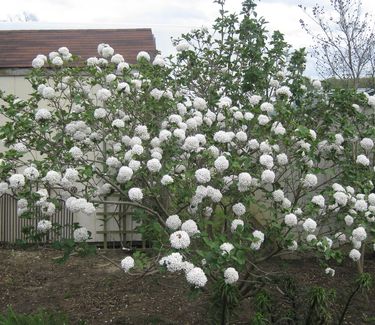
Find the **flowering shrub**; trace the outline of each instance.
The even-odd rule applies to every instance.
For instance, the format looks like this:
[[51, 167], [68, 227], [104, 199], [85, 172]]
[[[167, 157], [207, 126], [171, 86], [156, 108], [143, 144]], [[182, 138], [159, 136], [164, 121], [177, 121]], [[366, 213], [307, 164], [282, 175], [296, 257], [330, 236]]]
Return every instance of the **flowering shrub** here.
[[[38, 55], [33, 61], [34, 68], [29, 77], [33, 92], [26, 101], [1, 93], [3, 104], [0, 111], [7, 119], [0, 132], [8, 150], [1, 154], [0, 193], [11, 192], [19, 198], [19, 216], [33, 218], [36, 206], [44, 212], [36, 230], [42, 237], [54, 227], [48, 219], [59, 208], [58, 199], [63, 199], [71, 212], [94, 219], [97, 205], [109, 199], [114, 192], [118, 195], [117, 204], [131, 207], [140, 223], [138, 230], [160, 256], [158, 263], [160, 268], [181, 273], [194, 289], [208, 289], [219, 302], [223, 324], [241, 299], [254, 295], [264, 282], [260, 264], [280, 254], [312, 251], [325, 259], [327, 275], [335, 275], [335, 270], [329, 267], [329, 260], [350, 258], [363, 274], [365, 248], [374, 245], [375, 208], [373, 152], [375, 98], [361, 93], [325, 90], [320, 81], [312, 81], [302, 75], [305, 63], [303, 50], [291, 51], [279, 31], [268, 37], [264, 20], [256, 18], [253, 1], [244, 1], [241, 16], [225, 12], [223, 1], [217, 1], [222, 7], [212, 32], [204, 28], [190, 32], [175, 41], [177, 57], [166, 59], [159, 55], [152, 59], [148, 53], [139, 52], [136, 64], [131, 66], [108, 44], [98, 45], [98, 57], [89, 58], [84, 66], [72, 64], [78, 59], [64, 47], [47, 55]], [[91, 237], [88, 228], [78, 228], [73, 231], [76, 245], [84, 243]], [[135, 261], [129, 255], [120, 264], [127, 273], [134, 267]]]

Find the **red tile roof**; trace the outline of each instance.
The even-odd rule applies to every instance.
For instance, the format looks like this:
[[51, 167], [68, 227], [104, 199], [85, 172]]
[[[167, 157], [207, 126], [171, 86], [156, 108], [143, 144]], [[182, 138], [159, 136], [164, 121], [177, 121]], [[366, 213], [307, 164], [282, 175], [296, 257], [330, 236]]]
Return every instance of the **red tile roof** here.
[[152, 57], [156, 54], [156, 50], [155, 39], [150, 29], [79, 29], [57, 30], [0, 30], [0, 68], [26, 68], [31, 67], [31, 63], [34, 57], [39, 54], [43, 54], [48, 55], [49, 52], [56, 51], [60, 47], [64, 46], [68, 47], [71, 53], [78, 55], [84, 60], [93, 56], [98, 56], [97, 49], [97, 45], [101, 43], [106, 43], [113, 47], [115, 52], [123, 55], [126, 62], [135, 63], [137, 53], [140, 51], [148, 51]]

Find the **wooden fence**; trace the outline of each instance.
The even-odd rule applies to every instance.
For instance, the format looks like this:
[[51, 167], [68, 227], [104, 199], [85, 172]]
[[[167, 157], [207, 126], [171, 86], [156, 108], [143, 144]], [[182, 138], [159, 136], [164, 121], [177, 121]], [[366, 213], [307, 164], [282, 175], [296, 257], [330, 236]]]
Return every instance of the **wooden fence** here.
[[[0, 197], [0, 242], [10, 243], [14, 243], [18, 240], [28, 240], [22, 230], [26, 227], [33, 227], [36, 229], [38, 221], [43, 219], [40, 209], [35, 211], [35, 218], [29, 219], [17, 216], [17, 200], [13, 195], [5, 194]], [[53, 241], [65, 238], [71, 238], [72, 236], [73, 214], [65, 208], [65, 202], [61, 201], [62, 208], [57, 211], [50, 219], [52, 223], [57, 223], [62, 226], [58, 234], [51, 232], [48, 239]]]
[[[93, 229], [88, 225], [89, 230], [94, 231], [91, 242], [94, 242], [105, 249], [110, 248], [117, 248], [130, 249], [134, 247], [141, 247], [145, 248], [147, 244], [142, 238], [140, 234], [135, 231], [136, 223], [133, 219], [132, 212], [120, 205], [103, 203], [99, 206], [96, 219], [91, 225]], [[31, 227], [36, 229], [38, 221], [44, 218], [39, 208], [35, 212], [34, 218], [30, 219], [24, 218], [17, 216], [17, 200], [13, 195], [5, 194], [0, 197], [0, 243], [15, 243], [19, 240], [30, 242], [22, 230], [27, 227]], [[66, 209], [64, 201], [60, 201], [61, 207], [50, 219], [52, 223], [60, 224], [62, 227], [58, 233], [52, 232], [44, 239], [47, 241], [53, 241], [68, 238], [72, 238], [72, 226], [75, 221], [73, 213]], [[98, 228], [94, 225], [98, 223]]]

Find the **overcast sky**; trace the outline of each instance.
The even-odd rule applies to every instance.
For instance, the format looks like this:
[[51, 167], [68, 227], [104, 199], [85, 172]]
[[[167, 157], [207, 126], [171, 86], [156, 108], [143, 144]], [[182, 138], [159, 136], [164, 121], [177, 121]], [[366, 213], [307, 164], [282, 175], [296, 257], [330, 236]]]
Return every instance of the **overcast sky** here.
[[[204, 26], [210, 27], [218, 12], [218, 5], [211, 0], [14, 0], [8, 1], [3, 0], [1, 4], [0, 21], [9, 20], [9, 17], [14, 17], [24, 11], [31, 13], [38, 18], [38, 22], [18, 23], [0, 22], [0, 29], [81, 28], [118, 28], [151, 27], [155, 36], [158, 50], [167, 55], [174, 51], [169, 40], [171, 36], [176, 36], [193, 28]], [[316, 3], [329, 5], [329, 0], [261, 0], [258, 4], [257, 12], [269, 22], [268, 29], [272, 31], [277, 29], [284, 33], [287, 41], [295, 47], [307, 47], [311, 44], [311, 40], [301, 28], [299, 22], [299, 18], [307, 18], [298, 6], [298, 3], [310, 8]], [[227, 10], [240, 12], [242, 0], [227, 0]], [[364, 10], [375, 16], [375, 0], [362, 0]], [[310, 62], [307, 73], [314, 77], [313, 68], [313, 63]]]

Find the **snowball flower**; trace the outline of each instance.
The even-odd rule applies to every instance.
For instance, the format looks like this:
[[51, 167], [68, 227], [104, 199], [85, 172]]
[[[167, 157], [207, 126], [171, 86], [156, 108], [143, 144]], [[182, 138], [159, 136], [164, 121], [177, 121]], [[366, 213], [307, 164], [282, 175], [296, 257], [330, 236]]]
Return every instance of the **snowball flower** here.
[[9, 188], [8, 183], [4, 182], [0, 182], [0, 195], [4, 194], [8, 189]]
[[368, 151], [372, 149], [374, 145], [374, 143], [372, 139], [368, 138], [364, 138], [360, 141], [360, 145], [363, 149]]
[[198, 267], [195, 267], [186, 273], [186, 278], [187, 282], [195, 287], [204, 287], [207, 282], [207, 278], [202, 269]]
[[281, 87], [276, 90], [276, 95], [279, 96], [284, 96], [288, 97], [288, 98], [292, 96], [292, 94], [289, 88], [290, 87], [284, 86]]
[[176, 253], [173, 253], [160, 259], [159, 264], [162, 266], [166, 266], [168, 271], [174, 273], [172, 272], [181, 271], [183, 268], [183, 257], [180, 253], [174, 252]]
[[234, 246], [230, 243], [223, 243], [220, 247], [221, 252], [222, 250], [222, 255], [229, 254], [234, 248]]
[[132, 201], [141, 201], [143, 198], [143, 193], [141, 189], [139, 188], [131, 188], [128, 192], [129, 199]]
[[173, 183], [174, 181], [172, 177], [168, 175], [164, 175], [161, 180], [161, 184], [165, 186]]
[[268, 116], [261, 114], [258, 117], [258, 124], [262, 126], [263, 126], [269, 123], [270, 122], [270, 118]]
[[311, 242], [314, 240], [317, 240], [317, 237], [316, 236], [312, 234], [308, 234], [306, 238], [306, 241], [310, 243]]
[[162, 167], [162, 166], [159, 160], [154, 158], [155, 159], [148, 160], [147, 163], [147, 167], [150, 172], [153, 173], [159, 172]]
[[170, 241], [172, 248], [179, 249], [184, 249], [190, 246], [190, 238], [187, 232], [185, 231], [180, 230], [175, 232], [170, 235]]
[[134, 259], [130, 256], [128, 256], [124, 258], [121, 262], [121, 268], [124, 269], [125, 272], [127, 272], [132, 268], [134, 267], [135, 263], [134, 264]]
[[224, 272], [224, 279], [225, 283], [230, 284], [232, 284], [238, 281], [239, 277], [239, 275], [237, 271], [232, 267], [228, 267]]
[[286, 154], [284, 153], [280, 153], [282, 154], [278, 154], [276, 157], [278, 164], [283, 166], [284, 165], [288, 164], [288, 158]]
[[200, 145], [199, 140], [197, 137], [193, 136], [189, 136], [188, 138], [187, 136], [182, 147], [183, 149], [183, 150], [191, 152], [196, 151], [197, 151]]
[[198, 169], [195, 173], [195, 177], [198, 183], [204, 184], [209, 182], [211, 179], [211, 175], [209, 170], [205, 168], [200, 168], [202, 169]]
[[351, 226], [353, 224], [354, 220], [354, 218], [352, 216], [348, 215], [347, 214], [344, 218], [345, 223], [347, 226]]
[[76, 242], [83, 242], [89, 239], [90, 236], [88, 231], [85, 227], [81, 227], [81, 228], [76, 229], [73, 234], [74, 240]]
[[156, 55], [152, 63], [154, 66], [158, 66], [163, 67], [165, 66], [165, 61], [163, 57], [161, 56], [163, 55]]
[[170, 215], [166, 220], [166, 225], [169, 229], [173, 230], [177, 230], [181, 225], [182, 223], [178, 215]]
[[260, 156], [259, 160], [260, 164], [264, 166], [269, 169], [273, 167], [274, 163], [273, 161], [273, 157], [272, 156], [267, 154], [264, 154]]
[[325, 270], [325, 272], [326, 274], [332, 276], [332, 278], [335, 274], [335, 270], [329, 267], [328, 266]]
[[360, 199], [355, 202], [354, 209], [359, 212], [364, 212], [368, 209], [368, 205], [366, 201], [364, 199]]
[[246, 172], [243, 172], [238, 175], [238, 183], [240, 187], [247, 187], [251, 186], [252, 182], [252, 178], [250, 174]]
[[370, 193], [368, 196], [368, 201], [370, 205], [375, 206], [375, 193]]
[[107, 89], [103, 88], [101, 89], [99, 89], [96, 94], [98, 99], [102, 101], [104, 101], [108, 100], [111, 96], [111, 91]]
[[307, 219], [306, 219], [302, 225], [304, 230], [310, 233], [312, 233], [316, 230], [317, 224], [313, 219], [309, 218]]
[[124, 128], [125, 126], [125, 122], [123, 120], [119, 119], [115, 119], [114, 121], [113, 119], [112, 125], [113, 127], [120, 128]]
[[119, 64], [124, 62], [124, 57], [120, 54], [116, 54], [111, 57], [111, 62], [118, 65]]
[[98, 47], [98, 51], [100, 55], [101, 55], [105, 58], [110, 58], [114, 53], [114, 49], [110, 46], [107, 44], [100, 44]]
[[75, 146], [73, 147], [69, 150], [69, 152], [73, 158], [73, 159], [77, 160], [81, 158], [83, 155], [83, 154], [80, 148], [79, 148]]
[[63, 65], [63, 61], [61, 57], [57, 56], [56, 57], [52, 59], [51, 63], [54, 65], [58, 66], [62, 66]]
[[140, 51], [137, 55], [137, 61], [141, 61], [139, 60], [144, 59], [149, 62], [150, 61], [150, 57], [149, 53], [148, 53], [145, 51]]
[[183, 42], [184, 41], [180, 42], [180, 43], [176, 45], [176, 50], [179, 52], [181, 52], [189, 50], [190, 46], [187, 42]]
[[35, 167], [31, 166], [24, 169], [23, 175], [27, 178], [25, 179], [32, 180], [36, 180], [39, 176], [40, 175], [38, 170]]
[[311, 202], [317, 205], [321, 208], [324, 208], [325, 204], [325, 200], [323, 196], [321, 195], [317, 195], [312, 198]]
[[51, 229], [52, 229], [52, 225], [51, 221], [47, 220], [40, 220], [37, 225], [37, 231], [42, 233], [46, 233], [47, 232]]
[[266, 170], [262, 172], [261, 177], [262, 182], [266, 183], [267, 184], [272, 183], [270, 184], [274, 183], [275, 179], [275, 173], [273, 171], [269, 170]]
[[296, 226], [298, 222], [297, 217], [295, 214], [291, 213], [286, 215], [285, 214], [284, 220], [285, 224], [289, 227], [291, 227]]
[[320, 80], [315, 80], [312, 82], [312, 86], [316, 89], [318, 90], [322, 88], [322, 85]]
[[32, 67], [36, 69], [38, 69], [44, 66], [45, 61], [40, 57], [37, 57], [32, 60]]
[[9, 187], [13, 189], [18, 189], [24, 186], [25, 184], [25, 179], [24, 175], [20, 174], [14, 174], [10, 176], [9, 181]]
[[61, 174], [58, 172], [51, 170], [52, 171], [48, 171], [46, 175], [43, 179], [43, 181], [44, 181], [50, 184], [50, 185], [54, 185], [60, 182], [61, 180]]
[[244, 205], [242, 203], [238, 203], [234, 205], [233, 205], [232, 209], [235, 215], [237, 216], [241, 216], [245, 214], [246, 213], [246, 209]]
[[107, 115], [107, 111], [103, 108], [99, 108], [95, 109], [94, 113], [94, 117], [97, 119], [102, 119], [106, 117]]
[[361, 226], [359, 227], [358, 227], [352, 231], [352, 235], [355, 240], [358, 241], [362, 242], [363, 241], [367, 238], [367, 234], [365, 228]]
[[305, 179], [304, 177], [303, 184], [304, 186], [310, 188], [308, 187], [313, 187], [317, 185], [318, 180], [316, 175], [312, 174], [306, 174]]
[[121, 184], [122, 184], [128, 181], [132, 178], [133, 174], [133, 169], [127, 166], [122, 166], [119, 170], [118, 174], [116, 178], [117, 182]]
[[49, 110], [44, 108], [40, 108], [42, 109], [38, 109], [35, 115], [35, 120], [38, 121], [48, 120], [52, 118], [52, 116]]
[[269, 103], [270, 102], [265, 102], [260, 105], [261, 112], [262, 111], [269, 113], [273, 113], [274, 112], [274, 108], [273, 104]]
[[345, 206], [346, 205], [348, 201], [348, 197], [346, 193], [342, 192], [336, 192], [333, 196], [335, 200], [336, 203], [341, 206]]
[[272, 194], [273, 198], [275, 202], [282, 202], [284, 199], [284, 193], [280, 188], [279, 190], [275, 190]]
[[55, 97], [55, 90], [51, 87], [44, 87], [42, 91], [42, 96], [47, 99], [51, 99]]
[[364, 155], [362, 154], [357, 156], [356, 163], [364, 166], [369, 166], [370, 162], [368, 158]]
[[217, 172], [222, 172], [229, 168], [229, 162], [226, 158], [225, 156], [221, 156], [217, 158], [214, 163], [215, 168], [219, 171]]
[[261, 246], [261, 245], [264, 241], [265, 235], [264, 237], [264, 233], [258, 230], [254, 230], [252, 234], [254, 238], [254, 240], [251, 244], [251, 249], [255, 250], [259, 250]]
[[181, 230], [182, 230], [188, 233], [189, 237], [201, 232], [198, 229], [197, 225], [195, 221], [191, 219], [188, 220], [181, 224]]
[[357, 261], [361, 258], [361, 253], [356, 249], [352, 249], [349, 254], [349, 256], [352, 260], [356, 262]]
[[284, 135], [286, 133], [286, 129], [283, 126], [281, 122], [274, 122], [271, 128], [271, 131], [275, 133], [277, 135]]
[[259, 148], [259, 143], [256, 139], [252, 139], [248, 141], [249, 148], [252, 150], [255, 150]]
[[231, 224], [231, 231], [232, 233], [236, 231], [237, 227], [240, 226], [244, 227], [244, 223], [243, 220], [239, 219], [234, 219]]
[[201, 111], [206, 109], [207, 108], [207, 104], [205, 100], [203, 98], [197, 97], [195, 99], [194, 97], [193, 103], [193, 107], [198, 110]]
[[294, 239], [291, 244], [287, 247], [288, 249], [289, 250], [294, 251], [298, 249], [298, 244]]

